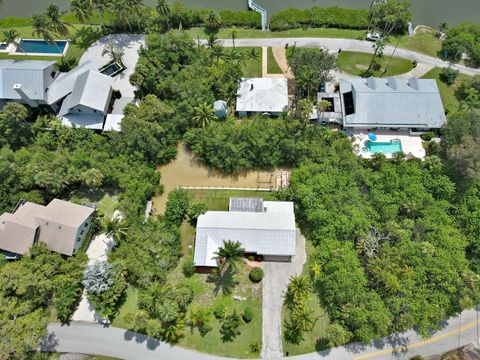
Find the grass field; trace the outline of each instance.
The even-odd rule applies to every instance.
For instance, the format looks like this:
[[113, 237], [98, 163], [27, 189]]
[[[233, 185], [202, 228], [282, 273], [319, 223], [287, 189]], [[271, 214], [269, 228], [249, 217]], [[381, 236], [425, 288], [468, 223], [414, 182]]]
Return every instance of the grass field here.
[[273, 51], [271, 47], [268, 47], [267, 54], [267, 72], [270, 74], [282, 74], [283, 72], [281, 68], [279, 66], [273, 54]]
[[237, 48], [245, 52], [250, 52], [252, 48], [256, 50], [257, 56], [255, 59], [248, 59], [243, 67], [243, 73], [245, 77], [261, 77], [262, 75], [262, 65], [261, 48], [244, 47], [242, 48]]
[[[357, 52], [342, 51], [338, 56], [337, 61], [337, 66], [343, 71], [350, 74], [360, 76], [368, 69], [370, 62], [372, 58], [372, 54]], [[413, 68], [412, 61], [396, 57], [393, 57], [385, 74], [383, 73], [389, 61], [389, 57], [384, 56], [380, 61], [381, 69], [373, 73], [374, 76], [393, 76], [409, 72]]]
[[460, 74], [459, 75], [454, 85], [450, 87], [440, 80], [441, 68], [436, 67], [423, 76], [422, 78], [427, 79], [436, 79], [437, 83], [445, 110], [449, 112], [457, 111], [458, 107], [458, 101], [455, 96], [455, 90], [459, 87], [461, 83], [472, 78], [468, 75]]
[[127, 288], [125, 300], [119, 309], [119, 310], [112, 323], [113, 326], [121, 328], [128, 328], [128, 323], [124, 322], [123, 316], [128, 313], [133, 313], [139, 309], [137, 304], [138, 298], [138, 290], [131, 286]]
[[[434, 57], [438, 57], [439, 52], [441, 51], [442, 45], [441, 40], [436, 36], [432, 34], [428, 33], [421, 33], [414, 36], [404, 36], [400, 39], [399, 47], [410, 50], [425, 54]], [[393, 39], [391, 43], [394, 44], [396, 43], [397, 39]]]
[[98, 209], [100, 209], [106, 216], [111, 217], [116, 209], [118, 205], [118, 199], [119, 195], [114, 189], [108, 190], [99, 190], [91, 189], [83, 187], [70, 194], [70, 198], [75, 201], [81, 203], [85, 202], [88, 203], [94, 203]]
[[[322, 349], [321, 346], [321, 341], [324, 337], [330, 323], [329, 317], [324, 308], [322, 308], [317, 292], [311, 292], [308, 302], [308, 308], [314, 310], [314, 315], [317, 319], [313, 331], [304, 334], [304, 339], [298, 344], [293, 344], [287, 343], [284, 339], [283, 344], [283, 349], [285, 355], [288, 351], [289, 356], [297, 355], [314, 352]], [[307, 257], [307, 261], [303, 269], [302, 275], [309, 276], [309, 270], [311, 266], [311, 260], [313, 256], [314, 247], [308, 240], [306, 243]], [[289, 311], [285, 305], [282, 311], [282, 318], [286, 320], [289, 316]]]

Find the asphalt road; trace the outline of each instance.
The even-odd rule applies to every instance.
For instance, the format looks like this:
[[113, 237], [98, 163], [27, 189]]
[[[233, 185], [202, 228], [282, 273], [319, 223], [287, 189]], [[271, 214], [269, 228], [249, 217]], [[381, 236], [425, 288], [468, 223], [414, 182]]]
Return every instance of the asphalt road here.
[[[215, 360], [228, 359], [169, 345], [144, 335], [138, 334], [122, 329], [94, 324], [73, 323], [69, 326], [57, 324], [48, 325], [49, 335], [39, 348], [43, 351], [64, 352], [109, 356], [129, 360], [171, 359], [180, 360]], [[442, 329], [432, 334], [430, 338], [425, 340], [413, 331], [395, 335], [376, 341], [368, 346], [354, 344], [321, 352], [289, 357], [287, 359], [304, 360], [388, 360], [392, 359], [401, 360], [407, 360], [414, 355], [430, 356], [442, 353], [478, 341], [478, 327], [477, 314], [475, 310], [463, 311], [461, 316], [452, 318], [442, 324]]]
[[[337, 51], [340, 49], [347, 51], [355, 51], [373, 53], [373, 43], [368, 41], [362, 40], [331, 38], [307, 38], [302, 37], [298, 38], [270, 38], [248, 39], [235, 39], [235, 46], [240, 47], [283, 47], [287, 44], [290, 46], [306, 47], [321, 48], [332, 51]], [[416, 62], [431, 66], [445, 67], [450, 66], [458, 70], [462, 73], [472, 76], [480, 73], [480, 69], [474, 69], [461, 65], [452, 63], [426, 55], [409, 50], [397, 48], [395, 56], [418, 61]], [[223, 46], [232, 47], [233, 44], [231, 39], [219, 40]], [[383, 53], [388, 56], [392, 54], [394, 47], [387, 45]], [[205, 43], [205, 40], [201, 40], [201, 43]]]

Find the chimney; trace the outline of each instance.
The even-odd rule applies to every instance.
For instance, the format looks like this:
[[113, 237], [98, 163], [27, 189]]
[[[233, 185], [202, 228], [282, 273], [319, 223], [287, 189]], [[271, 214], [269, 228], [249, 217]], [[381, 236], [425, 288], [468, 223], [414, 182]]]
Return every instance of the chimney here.
[[374, 77], [371, 77], [367, 78], [367, 86], [372, 89], [375, 90], [376, 90], [376, 81]]
[[418, 91], [419, 90], [419, 86], [418, 79], [416, 77], [412, 77], [410, 78], [409, 78], [408, 82], [410, 87], [413, 88], [413, 89]]
[[397, 84], [397, 80], [395, 78], [391, 77], [389, 78], [388, 78], [387, 82], [389, 87], [393, 89], [393, 90], [397, 90], [398, 88]]
[[21, 96], [22, 100], [26, 102], [30, 107], [38, 107], [38, 103], [30, 98], [26, 89], [22, 88], [22, 85], [20, 84], [14, 84], [13, 87], [14, 90]]

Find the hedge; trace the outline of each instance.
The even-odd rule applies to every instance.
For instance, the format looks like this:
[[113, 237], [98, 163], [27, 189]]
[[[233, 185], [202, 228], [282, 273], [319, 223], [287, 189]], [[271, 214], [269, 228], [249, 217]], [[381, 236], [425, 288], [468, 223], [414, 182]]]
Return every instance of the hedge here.
[[241, 27], [257, 29], [261, 29], [261, 14], [254, 11], [239, 11], [223, 10], [219, 12], [222, 19], [222, 27], [230, 27], [234, 26]]
[[368, 17], [369, 11], [366, 9], [352, 9], [336, 7], [323, 8], [319, 7], [314, 7], [304, 10], [291, 8], [281, 11], [273, 15], [270, 22], [270, 30], [277, 31], [306, 27], [313, 27], [311, 28], [322, 27], [340, 28], [351, 29], [364, 29], [368, 28]]

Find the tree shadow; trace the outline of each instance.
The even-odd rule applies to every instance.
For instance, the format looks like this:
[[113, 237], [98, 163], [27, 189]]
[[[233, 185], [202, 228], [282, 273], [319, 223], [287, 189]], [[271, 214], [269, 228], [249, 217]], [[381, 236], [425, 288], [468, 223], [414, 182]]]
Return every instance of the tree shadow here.
[[229, 266], [223, 273], [218, 269], [213, 270], [207, 277], [207, 282], [214, 284], [214, 294], [217, 295], [221, 292], [225, 295], [231, 294], [234, 288], [238, 282], [235, 281], [234, 276], [236, 272]]
[[83, 27], [78, 29], [73, 36], [72, 40], [72, 44], [73, 44], [83, 50], [87, 49], [96, 41], [100, 38], [106, 34], [102, 29], [98, 28], [90, 27]]
[[54, 332], [53, 332], [51, 333], [50, 333], [41, 340], [39, 344], [38, 349], [43, 352], [55, 352], [58, 341]]

